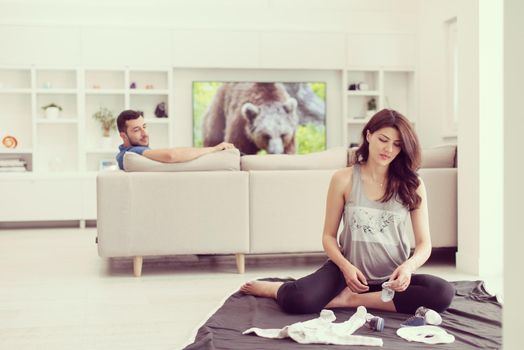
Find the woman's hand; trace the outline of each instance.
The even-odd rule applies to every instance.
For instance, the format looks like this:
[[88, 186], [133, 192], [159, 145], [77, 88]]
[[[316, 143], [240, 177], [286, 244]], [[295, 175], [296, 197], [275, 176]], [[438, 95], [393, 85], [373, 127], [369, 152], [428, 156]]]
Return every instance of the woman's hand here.
[[365, 292], [369, 290], [366, 279], [362, 272], [352, 264], [350, 264], [342, 270], [347, 285], [353, 292], [360, 293]]
[[402, 292], [406, 290], [410, 284], [412, 272], [410, 265], [406, 261], [396, 269], [391, 276], [389, 282], [389, 288], [397, 292]]

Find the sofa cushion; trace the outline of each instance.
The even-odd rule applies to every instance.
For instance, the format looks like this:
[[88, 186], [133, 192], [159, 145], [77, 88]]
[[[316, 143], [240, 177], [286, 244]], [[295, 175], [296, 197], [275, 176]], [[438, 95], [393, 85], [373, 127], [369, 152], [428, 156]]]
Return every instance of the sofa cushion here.
[[337, 169], [346, 167], [347, 161], [347, 150], [343, 147], [337, 147], [324, 151], [301, 155], [281, 154], [277, 155], [273, 154], [260, 156], [254, 155], [246, 155], [241, 157], [241, 170], [289, 170], [322, 169]]
[[356, 150], [360, 147], [355, 146], [348, 149], [347, 162], [348, 166], [352, 166], [355, 164], [356, 158]]
[[190, 161], [179, 163], [165, 163], [149, 159], [144, 156], [131, 152], [124, 153], [124, 170], [130, 172], [173, 172], [196, 171], [236, 171], [240, 170], [240, 153], [238, 149], [229, 149], [204, 155], [200, 157]]
[[447, 144], [421, 150], [422, 152], [421, 161], [421, 168], [454, 168], [456, 163], [456, 152], [457, 146], [454, 144]]
[[[437, 146], [432, 148], [422, 149], [421, 158], [421, 168], [452, 168], [456, 167], [456, 145], [451, 144]], [[355, 153], [358, 147], [353, 147], [348, 150], [348, 166], [352, 166], [356, 159]]]

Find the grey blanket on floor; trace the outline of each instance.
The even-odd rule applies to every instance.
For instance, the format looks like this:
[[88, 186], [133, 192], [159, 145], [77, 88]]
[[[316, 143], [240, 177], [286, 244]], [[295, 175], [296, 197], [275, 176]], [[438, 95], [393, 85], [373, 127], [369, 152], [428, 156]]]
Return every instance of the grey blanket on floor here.
[[[385, 327], [383, 332], [374, 332], [363, 326], [353, 334], [380, 337], [384, 340], [384, 349], [402, 350], [407, 349], [500, 349], [502, 341], [501, 319], [502, 315], [502, 305], [487, 292], [482, 281], [460, 281], [452, 283], [456, 290], [455, 298], [447, 311], [441, 314], [443, 320], [442, 327], [455, 336], [455, 343], [432, 345], [415, 342], [409, 342], [396, 335], [396, 331], [402, 322], [411, 315], [370, 310], [372, 314], [385, 318]], [[296, 343], [290, 339], [268, 339], [250, 335], [242, 335], [243, 331], [252, 327], [265, 328], [281, 328], [292, 323], [305, 321], [318, 317], [318, 314], [289, 315], [282, 311], [273, 299], [253, 297], [237, 292], [228, 298], [225, 302], [199, 329], [194, 342], [184, 349], [196, 349], [214, 350], [223, 349], [281, 349], [285, 350], [298, 349], [376, 349], [376, 347], [327, 345], [305, 345]], [[334, 310], [337, 318], [336, 322], [346, 321], [357, 310], [353, 308]]]

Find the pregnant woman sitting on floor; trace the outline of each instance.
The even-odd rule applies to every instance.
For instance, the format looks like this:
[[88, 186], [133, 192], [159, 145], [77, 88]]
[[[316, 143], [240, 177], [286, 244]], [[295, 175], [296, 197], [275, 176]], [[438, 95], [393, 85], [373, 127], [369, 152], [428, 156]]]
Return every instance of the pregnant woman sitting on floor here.
[[[327, 195], [325, 221], [322, 239], [324, 249], [329, 259], [319, 270], [295, 281], [284, 282], [250, 281], [241, 286], [242, 292], [256, 296], [274, 298], [283, 310], [290, 313], [316, 313], [325, 308], [338, 308], [363, 306], [374, 309], [413, 314], [421, 305], [441, 313], [449, 307], [454, 294], [454, 288], [450, 283], [438, 277], [426, 274], [415, 274], [416, 270], [425, 263], [431, 253], [431, 246], [425, 185], [417, 174], [420, 164], [420, 147], [418, 139], [409, 121], [402, 115], [394, 110], [384, 109], [375, 114], [362, 131], [362, 143], [356, 152], [356, 161], [354, 165], [337, 171], [332, 177]], [[412, 257], [407, 227], [409, 214], [416, 242]], [[392, 300], [384, 301], [381, 297], [382, 285], [386, 281], [388, 288], [395, 292]], [[337, 243], [337, 233], [342, 216], [344, 221], [344, 229]]]

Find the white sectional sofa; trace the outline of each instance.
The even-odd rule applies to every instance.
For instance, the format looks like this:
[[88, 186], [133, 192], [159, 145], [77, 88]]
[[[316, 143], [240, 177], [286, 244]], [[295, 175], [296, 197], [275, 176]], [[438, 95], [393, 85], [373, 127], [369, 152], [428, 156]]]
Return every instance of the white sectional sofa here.
[[[98, 217], [98, 252], [101, 257], [134, 257], [134, 275], [141, 276], [143, 256], [155, 256], [185, 254], [235, 254], [239, 273], [244, 272], [244, 254], [323, 252], [321, 241], [326, 196], [331, 176], [338, 169], [348, 165], [348, 152], [343, 148], [335, 148], [327, 151], [306, 155], [240, 156], [237, 150], [222, 151], [184, 164], [158, 164], [134, 153], [126, 154], [124, 162], [127, 171], [100, 172], [97, 179]], [[419, 172], [427, 187], [433, 247], [457, 247], [457, 222], [455, 146], [445, 146], [424, 152], [423, 167]]]

